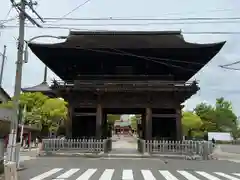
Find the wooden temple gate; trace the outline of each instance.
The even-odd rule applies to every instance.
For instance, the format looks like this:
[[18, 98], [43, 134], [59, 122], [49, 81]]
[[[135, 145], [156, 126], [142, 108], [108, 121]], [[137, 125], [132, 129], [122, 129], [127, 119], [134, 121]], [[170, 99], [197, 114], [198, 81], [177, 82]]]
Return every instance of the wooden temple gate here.
[[[107, 136], [106, 132], [107, 124], [107, 114], [142, 114], [142, 122], [140, 126], [142, 130], [142, 136], [141, 138], [150, 140], [154, 138], [177, 140], [182, 140], [181, 123], [181, 111], [182, 107], [181, 105], [182, 99], [191, 94], [198, 89], [196, 83], [182, 83], [182, 86], [176, 88], [174, 83], [160, 81], [150, 82], [146, 87], [146, 84], [138, 81], [133, 81], [129, 82], [125, 81], [121, 81], [122, 87], [117, 87], [118, 83], [111, 81], [101, 81], [97, 83], [94, 83], [90, 81], [81, 81], [79, 80], [74, 83], [64, 84], [59, 83], [57, 87], [58, 92], [65, 100], [69, 102], [69, 120], [67, 126], [67, 136], [72, 138], [89, 137], [103, 138]], [[166, 133], [161, 133], [162, 130]], [[127, 88], [124, 84], [128, 85]]]
[[46, 87], [46, 81], [36, 87], [28, 89], [27, 91], [41, 91], [51, 96], [62, 97], [69, 102], [69, 119], [66, 132], [69, 138], [79, 138], [84, 137], [101, 139], [108, 137], [107, 128], [107, 114], [142, 114], [142, 120], [140, 126], [142, 132], [140, 138], [147, 140], [155, 139], [182, 140], [181, 123], [181, 112], [182, 108], [181, 104], [198, 91], [198, 87], [196, 82], [186, 82], [192, 77], [219, 52], [225, 42], [209, 44], [199, 44], [186, 42], [180, 31], [147, 32], [135, 31], [104, 31], [96, 32], [85, 31], [87, 32], [71, 32], [64, 43], [48, 44], [29, 43], [28, 45], [36, 56], [47, 66], [63, 80], [63, 82], [54, 81], [51, 87]]

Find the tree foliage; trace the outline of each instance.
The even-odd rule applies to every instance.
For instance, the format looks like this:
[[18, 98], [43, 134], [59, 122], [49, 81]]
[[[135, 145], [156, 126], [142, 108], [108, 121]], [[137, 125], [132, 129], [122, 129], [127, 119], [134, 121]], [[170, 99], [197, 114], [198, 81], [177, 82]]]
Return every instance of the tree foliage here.
[[133, 130], [137, 130], [137, 124], [138, 116], [136, 115], [134, 115], [130, 117], [131, 123], [131, 127]]
[[[47, 96], [39, 92], [35, 92], [37, 93], [22, 93], [20, 96], [19, 106], [20, 112], [19, 114], [21, 115], [22, 109], [26, 106], [25, 122], [23, 123], [28, 124], [36, 124], [40, 125], [41, 128], [46, 127], [51, 131], [57, 131], [57, 130], [61, 124], [61, 122], [67, 119], [67, 102], [61, 99], [57, 98], [50, 98]], [[0, 107], [8, 108], [12, 108], [13, 106], [12, 100], [8, 102], [1, 104]], [[21, 118], [20, 115], [19, 118]]]
[[227, 101], [223, 98], [222, 97], [217, 99], [216, 100], [215, 106], [212, 106], [205, 103], [201, 103], [197, 105], [194, 111], [201, 119], [203, 123], [202, 128], [203, 129], [208, 132], [231, 132], [234, 138], [236, 138], [240, 136], [238, 134], [239, 130], [238, 126], [237, 117], [233, 111], [231, 102]]
[[113, 125], [114, 124], [116, 120], [120, 120], [121, 116], [122, 115], [108, 114], [107, 117], [108, 123]]
[[182, 122], [182, 126], [184, 135], [189, 136], [189, 134], [193, 132], [194, 131], [199, 131], [201, 126], [202, 126], [203, 123], [202, 122], [201, 118], [196, 114], [192, 112], [188, 111], [187, 112], [183, 112]]

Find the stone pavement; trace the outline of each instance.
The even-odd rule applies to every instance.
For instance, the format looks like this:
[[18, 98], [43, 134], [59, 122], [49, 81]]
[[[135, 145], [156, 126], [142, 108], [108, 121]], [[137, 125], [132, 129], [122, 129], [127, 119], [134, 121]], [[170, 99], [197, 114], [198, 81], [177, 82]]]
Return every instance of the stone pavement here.
[[[219, 160], [226, 160], [238, 163], [240, 163], [240, 153], [237, 153], [235, 152], [238, 152], [238, 148], [240, 148], [239, 144], [236, 150], [233, 150], [229, 147], [235, 148], [235, 145], [217, 145], [217, 146], [214, 151], [212, 155], [218, 159]], [[233, 153], [234, 151], [235, 153]]]

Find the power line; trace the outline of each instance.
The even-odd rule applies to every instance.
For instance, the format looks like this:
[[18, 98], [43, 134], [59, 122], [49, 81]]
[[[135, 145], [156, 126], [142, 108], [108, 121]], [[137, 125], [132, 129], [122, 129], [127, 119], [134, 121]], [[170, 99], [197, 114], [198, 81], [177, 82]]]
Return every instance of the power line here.
[[46, 20], [66, 20], [83, 21], [188, 21], [205, 20], [240, 20], [240, 17], [201, 17], [177, 18], [115, 18], [111, 17], [101, 18], [59, 18], [47, 17], [43, 19]]
[[224, 65], [220, 65], [219, 67], [230, 70], [240, 70], [240, 68], [239, 68], [230, 67], [237, 64], [240, 64], [240, 61], [234, 61], [236, 62], [226, 64]]
[[67, 17], [67, 16], [71, 14], [77, 10], [81, 7], [82, 7], [86, 4], [92, 0], [86, 0], [86, 1], [80, 4], [69, 12], [64, 15], [61, 17], [57, 19], [54, 20], [58, 20], [54, 22], [58, 22], [62, 20]]
[[212, 21], [210, 22], [158, 22], [140, 23], [115, 23], [107, 24], [109, 23], [95, 24], [89, 24], [91, 23], [83, 24], [51, 24], [47, 23], [44, 25], [51, 26], [83, 26], [139, 26], [156, 25], [170, 25], [187, 24], [219, 24], [236, 24], [240, 23], [240, 21]]
[[219, 67], [230, 70], [240, 70], [240, 68], [227, 67], [223, 66], [220, 65]]
[[[208, 34], [225, 35], [240, 35], [240, 31], [234, 31], [236, 32], [232, 31], [182, 31], [182, 34]], [[100, 31], [98, 32], [107, 31], [114, 31], [116, 30], [102, 29], [97, 29], [81, 28], [73, 28], [56, 26], [45, 26], [40, 29], [58, 29], [67, 30], [84, 31]], [[17, 28], [19, 27], [15, 25], [6, 25], [8, 26], [0, 27], [0, 28], [4, 29]], [[37, 28], [37, 27], [29, 25], [27, 25], [24, 27], [31, 28]]]
[[240, 61], [237, 61], [235, 62], [223, 65], [222, 66], [226, 67], [231, 66], [237, 64], [239, 64], [240, 62]]
[[[188, 18], [111, 18], [113, 17], [93, 18], [56, 18], [49, 17], [45, 18], [41, 18], [41, 20], [49, 21], [53, 22], [57, 22], [61, 20], [76, 21], [219, 21], [236, 20], [240, 20], [240, 17], [210, 17], [206, 18], [202, 17]], [[40, 19], [38, 18], [32, 18], [35, 19]], [[2, 20], [0, 20], [0, 21], [4, 21]]]
[[[161, 14], [160, 16], [167, 15], [179, 15], [192, 14], [196, 14], [197, 12], [197, 11], [190, 11], [186, 12], [170, 12]], [[117, 19], [126, 18], [128, 19], [131, 18], [129, 19], [134, 18], [144, 18], [142, 17], [148, 18], [152, 18], [155, 16], [134, 16], [126, 17], [128, 16], [121, 17], [117, 17], [110, 16], [108, 17], [99, 17], [104, 19], [117, 18]], [[211, 9], [203, 11], [198, 12], [199, 13], [214, 12], [230, 11], [233, 11], [237, 9], [233, 9], [231, 8], [229, 9]], [[55, 18], [53, 17], [54, 19], [58, 18], [56, 19], [61, 19], [63, 18], [66, 19], [68, 18], [64, 18], [67, 16], [64, 17], [63, 15], [62, 18], [61, 17], [60, 18], [56, 17]], [[93, 17], [86, 17], [86, 19], [90, 19]], [[78, 19], [80, 19], [79, 17]]]

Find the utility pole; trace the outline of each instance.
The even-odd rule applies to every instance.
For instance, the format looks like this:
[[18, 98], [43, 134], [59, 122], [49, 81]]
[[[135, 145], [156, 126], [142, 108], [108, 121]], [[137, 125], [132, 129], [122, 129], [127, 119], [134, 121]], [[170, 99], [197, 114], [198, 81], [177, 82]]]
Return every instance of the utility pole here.
[[2, 87], [2, 83], [4, 68], [6, 56], [6, 45], [4, 45], [4, 50], [2, 56], [2, 62], [0, 76], [0, 87]]
[[19, 35], [17, 47], [18, 51], [17, 53], [16, 72], [15, 80], [14, 93], [14, 97], [13, 102], [14, 110], [11, 125], [9, 137], [8, 150], [8, 156], [7, 160], [9, 161], [16, 162], [16, 158], [17, 154], [16, 149], [16, 144], [18, 125], [18, 119], [19, 103], [19, 99], [21, 91], [22, 72], [23, 58], [24, 41], [25, 25], [25, 18], [24, 11], [25, 13], [26, 2], [25, 0], [21, 0], [20, 5], [21, 10], [19, 13]]
[[17, 155], [16, 147], [17, 133], [18, 129], [18, 125], [19, 101], [21, 90], [22, 72], [24, 49], [24, 44], [25, 24], [25, 20], [26, 18], [33, 24], [39, 27], [42, 27], [25, 12], [26, 6], [27, 4], [32, 10], [32, 6], [36, 4], [36, 3], [32, 4], [32, 1], [28, 2], [25, 0], [20, 0], [20, 3], [15, 3], [14, 0], [11, 0], [12, 5], [19, 11], [19, 35], [17, 47], [18, 51], [17, 52], [16, 71], [15, 80], [14, 92], [13, 105], [13, 115], [12, 117], [9, 137], [7, 159], [9, 161], [16, 162], [18, 154]]

